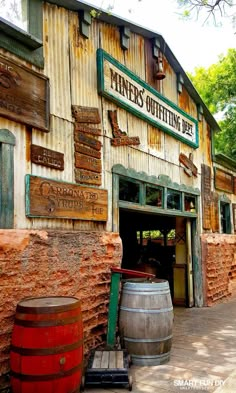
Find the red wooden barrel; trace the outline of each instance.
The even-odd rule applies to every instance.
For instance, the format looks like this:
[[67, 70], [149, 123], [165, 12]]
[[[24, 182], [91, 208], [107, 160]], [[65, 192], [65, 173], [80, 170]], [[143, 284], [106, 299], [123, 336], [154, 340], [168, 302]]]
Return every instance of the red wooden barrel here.
[[12, 337], [12, 343], [10, 355], [11, 379], [12, 389], [13, 393], [73, 393], [79, 391], [82, 376], [83, 358], [83, 336], [82, 317], [80, 303], [78, 299], [74, 297], [54, 296], [56, 297], [49, 297], [27, 298], [19, 302], [16, 309], [16, 313]]

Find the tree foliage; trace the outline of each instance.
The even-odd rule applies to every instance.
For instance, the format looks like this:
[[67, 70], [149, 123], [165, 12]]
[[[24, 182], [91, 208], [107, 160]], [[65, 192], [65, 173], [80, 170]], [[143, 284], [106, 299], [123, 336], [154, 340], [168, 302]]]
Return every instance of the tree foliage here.
[[202, 67], [195, 68], [194, 74], [189, 74], [189, 76], [205, 103], [213, 114], [221, 112], [223, 117], [219, 122], [222, 131], [216, 135], [216, 150], [236, 160], [236, 49], [229, 49], [226, 56], [220, 56], [218, 62], [206, 69]]
[[205, 16], [204, 23], [205, 23], [212, 18], [216, 25], [222, 17], [229, 16], [232, 18], [233, 24], [235, 21], [235, 8], [234, 0], [177, 0], [178, 4], [183, 10], [183, 16], [189, 18], [196, 14], [197, 19], [204, 14]]

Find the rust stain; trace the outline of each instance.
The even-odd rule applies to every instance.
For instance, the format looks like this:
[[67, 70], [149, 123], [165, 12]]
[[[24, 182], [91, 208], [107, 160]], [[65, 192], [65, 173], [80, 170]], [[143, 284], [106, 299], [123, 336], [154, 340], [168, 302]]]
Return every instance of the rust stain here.
[[186, 90], [183, 85], [183, 88], [182, 93], [178, 95], [179, 99], [179, 100], [178, 104], [180, 108], [184, 110], [185, 112], [190, 113], [190, 98]]
[[166, 77], [167, 79], [168, 75], [172, 77], [173, 74], [173, 70], [167, 60], [165, 56], [163, 56], [163, 68], [166, 75]]
[[30, 127], [26, 127], [26, 132], [25, 136], [26, 142], [26, 161], [29, 162], [31, 161], [31, 146], [32, 132]]
[[161, 131], [158, 129], [151, 126], [148, 126], [148, 145], [151, 146], [149, 147], [158, 151], [161, 151]]

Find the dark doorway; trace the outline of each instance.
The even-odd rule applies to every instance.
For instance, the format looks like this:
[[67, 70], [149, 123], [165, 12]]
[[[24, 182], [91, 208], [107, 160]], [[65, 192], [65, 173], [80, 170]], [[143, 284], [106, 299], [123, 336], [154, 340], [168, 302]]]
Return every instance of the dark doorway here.
[[175, 242], [176, 218], [174, 217], [158, 215], [136, 212], [123, 210], [120, 209], [120, 234], [123, 244], [123, 254], [122, 267], [128, 269], [144, 271], [154, 274], [158, 278], [169, 280], [170, 290], [173, 298], [173, 268], [175, 261]]

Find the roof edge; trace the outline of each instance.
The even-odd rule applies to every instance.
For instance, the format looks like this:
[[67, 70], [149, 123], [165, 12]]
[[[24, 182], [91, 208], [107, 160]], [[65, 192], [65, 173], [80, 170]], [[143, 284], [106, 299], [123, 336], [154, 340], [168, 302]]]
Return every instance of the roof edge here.
[[136, 24], [133, 22], [120, 17], [114, 14], [108, 14], [108, 12], [87, 2], [75, 0], [47, 0], [48, 3], [54, 4], [76, 12], [84, 10], [89, 12], [93, 9], [97, 11], [103, 11], [98, 19], [107, 23], [112, 24], [119, 26], [126, 26], [130, 28], [132, 32], [142, 35], [147, 38], [158, 38], [160, 42], [161, 49], [165, 54], [166, 57], [176, 73], [180, 73], [183, 77], [185, 86], [188, 92], [193, 99], [197, 105], [201, 105], [203, 109], [204, 116], [211, 127], [213, 131], [219, 131], [221, 128], [193, 85], [186, 73], [173, 53], [161, 34]]

